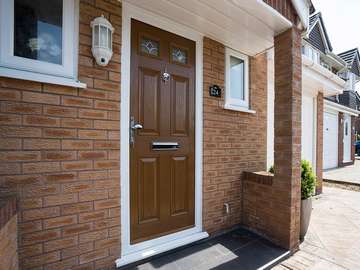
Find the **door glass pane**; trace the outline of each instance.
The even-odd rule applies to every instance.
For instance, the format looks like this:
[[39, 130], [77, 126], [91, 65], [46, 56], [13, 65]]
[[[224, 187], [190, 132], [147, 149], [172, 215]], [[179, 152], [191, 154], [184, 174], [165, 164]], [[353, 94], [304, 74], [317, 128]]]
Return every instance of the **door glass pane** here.
[[14, 0], [14, 55], [25, 58], [43, 61], [56, 64], [62, 64], [62, 32], [63, 10], [63, 0]]
[[345, 136], [348, 136], [348, 122], [346, 122], [345, 125]]
[[245, 100], [244, 89], [244, 61], [238, 58], [231, 56], [230, 57], [230, 98]]
[[141, 48], [141, 52], [155, 56], [159, 56], [159, 43], [156, 41], [143, 37], [141, 40], [140, 46]]
[[182, 64], [186, 64], [187, 62], [187, 52], [185, 50], [178, 48], [172, 48], [172, 59], [174, 62], [178, 62]]

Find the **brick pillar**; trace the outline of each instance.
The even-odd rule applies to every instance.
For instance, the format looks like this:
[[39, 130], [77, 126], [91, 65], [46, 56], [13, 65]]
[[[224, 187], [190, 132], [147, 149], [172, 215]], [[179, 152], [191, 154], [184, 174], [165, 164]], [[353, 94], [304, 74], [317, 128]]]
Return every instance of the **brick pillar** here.
[[273, 186], [278, 194], [276, 203], [278, 204], [278, 211], [281, 211], [283, 218], [278, 220], [279, 236], [279, 244], [285, 248], [293, 250], [297, 249], [299, 244], [300, 218], [300, 210], [301, 194], [300, 190], [301, 166], [301, 100], [302, 96], [301, 81], [301, 34], [296, 28], [292, 28], [275, 37], [275, 124], [275, 139], [274, 143], [275, 155], [275, 173]]
[[351, 140], [351, 159], [354, 163], [355, 161], [355, 130], [356, 118], [355, 116], [351, 116], [351, 137], [352, 135]]
[[340, 112], [339, 111], [338, 124], [338, 167], [342, 167], [344, 166], [343, 161], [344, 157], [343, 159], [344, 146], [343, 144], [344, 134], [344, 113]]
[[316, 188], [316, 194], [321, 194], [322, 192], [323, 178], [323, 127], [324, 105], [324, 100], [323, 93], [319, 92], [317, 98], [317, 128], [316, 149], [316, 175], [317, 179]]

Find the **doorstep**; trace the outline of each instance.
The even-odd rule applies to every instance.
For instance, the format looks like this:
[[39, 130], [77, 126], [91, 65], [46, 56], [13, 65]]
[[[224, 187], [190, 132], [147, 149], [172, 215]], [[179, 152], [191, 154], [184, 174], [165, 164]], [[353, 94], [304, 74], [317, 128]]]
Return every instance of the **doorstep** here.
[[194, 244], [188, 245], [163, 254], [148, 259], [138, 263], [119, 268], [119, 269], [136, 270], [153, 270], [157, 269], [170, 270], [189, 270], [193, 269], [199, 270], [214, 269], [218, 270], [235, 269], [239, 270], [246, 269], [267, 269], [289, 256], [291, 252], [278, 247], [257, 235], [245, 229], [240, 228], [219, 236], [210, 239], [205, 241], [200, 241]]

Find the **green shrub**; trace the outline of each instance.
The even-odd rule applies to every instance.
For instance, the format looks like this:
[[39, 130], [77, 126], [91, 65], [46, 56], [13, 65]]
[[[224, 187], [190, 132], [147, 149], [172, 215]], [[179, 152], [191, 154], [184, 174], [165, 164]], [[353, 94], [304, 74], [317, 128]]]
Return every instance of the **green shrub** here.
[[316, 178], [312, 170], [312, 167], [309, 161], [303, 160], [302, 159], [301, 166], [301, 197], [302, 199], [306, 199], [312, 196], [314, 192], [314, 190], [316, 183]]
[[[303, 160], [301, 162], [301, 197], [302, 199], [306, 199], [312, 196], [314, 192], [314, 190], [316, 183], [316, 178], [312, 170], [312, 167], [309, 161]], [[269, 169], [269, 172], [274, 174], [275, 173], [274, 166], [273, 164]]]

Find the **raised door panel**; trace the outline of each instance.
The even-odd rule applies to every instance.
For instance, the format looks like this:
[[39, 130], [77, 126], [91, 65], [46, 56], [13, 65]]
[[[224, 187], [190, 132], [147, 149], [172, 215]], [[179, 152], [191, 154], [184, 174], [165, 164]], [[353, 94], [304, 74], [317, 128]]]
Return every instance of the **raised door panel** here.
[[171, 136], [188, 136], [189, 132], [189, 79], [184, 77], [176, 76], [172, 76], [171, 85]]
[[160, 186], [159, 179], [160, 181], [159, 168], [159, 160], [156, 158], [143, 158], [139, 160], [138, 167], [138, 179], [137, 183], [138, 195], [139, 222], [141, 224], [156, 221], [160, 219], [160, 204], [159, 195]]
[[143, 126], [143, 129], [139, 133], [139, 135], [157, 135], [161, 132], [159, 131], [160, 127], [160, 72], [158, 71], [144, 68], [140, 68], [139, 71], [139, 119]]
[[174, 216], [184, 214], [188, 212], [189, 196], [189, 182], [188, 175], [189, 171], [187, 165], [188, 161], [187, 157], [172, 157], [171, 164], [171, 215]]

